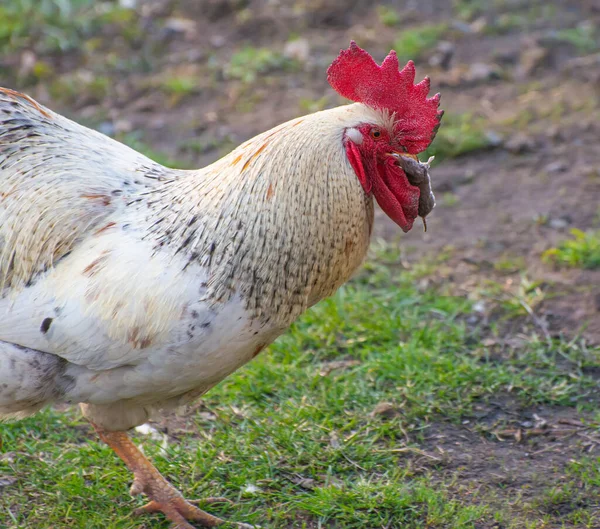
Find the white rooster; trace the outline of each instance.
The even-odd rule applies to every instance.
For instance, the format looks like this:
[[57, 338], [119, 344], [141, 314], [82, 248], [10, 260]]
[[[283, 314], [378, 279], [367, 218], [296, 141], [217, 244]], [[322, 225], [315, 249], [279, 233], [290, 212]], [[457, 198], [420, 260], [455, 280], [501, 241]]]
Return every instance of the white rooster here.
[[425, 217], [434, 205], [427, 168], [413, 156], [427, 148], [439, 124], [438, 96], [428, 99], [429, 79], [415, 85], [413, 63], [399, 71], [396, 55], [391, 51], [380, 68], [366, 52], [353, 43], [329, 66], [328, 81], [340, 94], [357, 102], [295, 119], [251, 139], [211, 166], [192, 171], [167, 169], [123, 145], [48, 110], [24, 94], [0, 88], [0, 417], [23, 417], [53, 402], [80, 403], [85, 416], [134, 474], [132, 494], [145, 493], [151, 501], [141, 511], [162, 511], [178, 529], [191, 528], [188, 519], [212, 528], [223, 521], [191, 505], [158, 472], [129, 439], [125, 431], [148, 420], [151, 415], [195, 399], [259, 353], [309, 307], [337, 290], [363, 261], [368, 245], [373, 223], [373, 196], [384, 211], [407, 232], [418, 215]]

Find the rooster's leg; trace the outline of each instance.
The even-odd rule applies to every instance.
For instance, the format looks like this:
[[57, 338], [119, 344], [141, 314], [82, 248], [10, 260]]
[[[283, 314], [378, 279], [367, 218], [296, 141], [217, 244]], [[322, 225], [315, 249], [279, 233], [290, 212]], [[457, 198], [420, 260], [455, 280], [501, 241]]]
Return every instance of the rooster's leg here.
[[[159, 472], [129, 438], [125, 432], [113, 432], [107, 431], [92, 423], [94, 428], [102, 440], [112, 448], [134, 475], [134, 480], [130, 491], [132, 495], [145, 493], [151, 500], [148, 504], [136, 510], [135, 514], [161, 512], [173, 523], [173, 529], [194, 529], [188, 521], [195, 521], [205, 527], [211, 528], [226, 523], [221, 519], [209, 514], [189, 503]], [[249, 524], [233, 524], [240, 528], [253, 529]]]

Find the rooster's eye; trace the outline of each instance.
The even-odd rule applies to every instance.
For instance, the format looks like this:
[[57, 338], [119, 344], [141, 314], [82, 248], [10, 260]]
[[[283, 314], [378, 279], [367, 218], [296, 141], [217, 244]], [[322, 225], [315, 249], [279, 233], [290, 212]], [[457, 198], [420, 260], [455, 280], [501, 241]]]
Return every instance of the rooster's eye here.
[[382, 134], [380, 130], [376, 129], [371, 129], [370, 134], [373, 139], [377, 140], [381, 138]]

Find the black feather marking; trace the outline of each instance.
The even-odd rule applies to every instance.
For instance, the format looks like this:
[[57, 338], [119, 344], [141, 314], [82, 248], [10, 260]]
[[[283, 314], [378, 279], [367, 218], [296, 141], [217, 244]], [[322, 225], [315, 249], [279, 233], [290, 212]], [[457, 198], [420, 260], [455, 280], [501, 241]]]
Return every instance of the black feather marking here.
[[53, 321], [53, 319], [49, 317], [48, 317], [43, 320], [41, 325], [40, 330], [43, 334], [46, 334], [50, 328], [51, 325]]

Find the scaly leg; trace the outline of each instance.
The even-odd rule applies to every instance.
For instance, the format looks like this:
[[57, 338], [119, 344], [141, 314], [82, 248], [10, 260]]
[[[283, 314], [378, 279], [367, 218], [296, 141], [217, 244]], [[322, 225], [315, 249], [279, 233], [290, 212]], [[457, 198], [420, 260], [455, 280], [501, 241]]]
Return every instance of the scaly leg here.
[[[188, 502], [160, 473], [129, 438], [125, 432], [113, 432], [107, 431], [92, 423], [92, 425], [101, 439], [113, 449], [135, 476], [130, 491], [131, 495], [146, 494], [151, 500], [148, 504], [136, 510], [134, 514], [161, 512], [173, 523], [173, 529], [195, 529], [188, 521], [195, 521], [208, 528], [213, 528], [226, 522], [221, 519], [209, 514]], [[248, 529], [253, 529], [251, 525], [236, 523], [237, 527]]]

